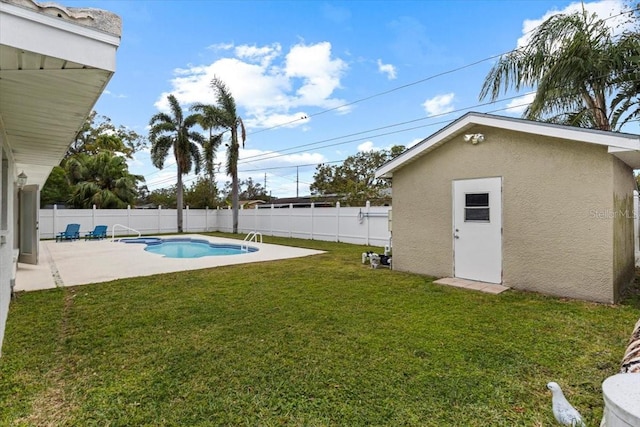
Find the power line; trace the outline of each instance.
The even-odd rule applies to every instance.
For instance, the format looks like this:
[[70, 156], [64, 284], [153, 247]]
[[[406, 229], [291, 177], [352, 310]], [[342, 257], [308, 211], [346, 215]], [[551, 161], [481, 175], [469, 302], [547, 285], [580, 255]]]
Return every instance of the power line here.
[[[296, 151], [292, 153], [287, 152], [305, 147], [309, 147], [320, 144], [354, 136], [365, 134], [372, 132], [391, 128], [417, 122], [431, 119], [469, 110], [475, 108], [494, 104], [523, 97], [536, 92], [530, 92], [523, 95], [522, 94], [500, 99], [495, 101], [491, 101], [461, 108], [447, 112], [396, 123], [384, 126], [322, 140], [283, 149], [276, 154], [270, 153], [264, 153], [246, 157], [239, 161], [239, 164], [254, 163], [254, 162], [268, 160], [279, 157], [292, 154], [296, 154], [305, 151]], [[361, 141], [372, 137], [381, 136], [378, 134], [352, 140], [346, 141], [336, 144], [331, 144], [315, 147], [315, 149], [325, 148], [346, 143]], [[423, 126], [419, 126], [403, 130], [382, 134], [386, 135], [403, 132], [407, 130], [412, 130]], [[518, 106], [512, 106], [505, 109], [515, 108]], [[431, 124], [425, 126], [430, 126]]]
[[[279, 151], [279, 154], [265, 153], [247, 157], [241, 160], [238, 164], [254, 163], [303, 152], [306, 150], [289, 152], [300, 148], [308, 147], [349, 137], [365, 134], [379, 130], [391, 128], [446, 115], [496, 103], [523, 97], [535, 92], [524, 93], [510, 97], [459, 109], [448, 112], [398, 123], [345, 135], [287, 148]], [[494, 55], [462, 66], [429, 76], [419, 80], [362, 98], [341, 105], [299, 118], [291, 121], [250, 133], [247, 135], [254, 135], [258, 133], [289, 125], [298, 121], [317, 116], [386, 95], [436, 78], [463, 70], [516, 51], [523, 48], [517, 48], [498, 55]], [[416, 129], [450, 122], [453, 120], [448, 120], [399, 130], [345, 141], [333, 144], [322, 145], [314, 148], [319, 149], [363, 140], [405, 132]], [[616, 15], [601, 19], [605, 21], [639, 10], [640, 7], [621, 12]], [[295, 166], [278, 167], [247, 170], [242, 172], [252, 171], [270, 170], [297, 167]], [[148, 184], [155, 185], [174, 180], [172, 178], [168, 178]], [[517, 105], [490, 111], [494, 112], [517, 108]], [[160, 169], [150, 174], [160, 173]], [[324, 163], [337, 163], [345, 160]], [[532, 29], [524, 35], [536, 30]], [[169, 167], [176, 166], [174, 162]], [[185, 182], [193, 180], [193, 178]]]
[[[307, 114], [300, 118], [266, 128], [253, 132], [247, 134], [248, 136], [286, 126], [299, 121], [304, 120], [338, 110], [366, 101], [423, 83], [445, 75], [451, 74], [480, 64], [487, 61], [501, 57], [525, 48], [526, 46], [513, 49], [506, 52], [481, 59], [465, 65], [438, 73], [426, 77], [394, 88], [345, 103], [338, 106], [323, 110], [317, 113]], [[640, 5], [636, 8], [622, 11], [617, 14], [601, 19], [602, 21], [606, 21], [612, 19], [640, 10]], [[527, 35], [535, 31], [538, 27], [535, 27], [524, 33], [523, 36]]]

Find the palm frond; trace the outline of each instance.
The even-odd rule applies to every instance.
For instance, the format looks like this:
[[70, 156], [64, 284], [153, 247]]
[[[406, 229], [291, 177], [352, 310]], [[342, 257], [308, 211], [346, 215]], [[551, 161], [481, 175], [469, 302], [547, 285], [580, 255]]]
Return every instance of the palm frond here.
[[171, 111], [173, 115], [173, 121], [178, 124], [181, 124], [183, 121], [183, 114], [182, 109], [177, 99], [173, 94], [169, 94], [167, 97]]
[[[574, 13], [554, 15], [542, 23], [531, 35], [528, 44], [501, 57], [487, 74], [479, 95], [481, 99], [489, 98], [493, 101], [511, 89], [518, 91], [526, 87], [537, 87], [533, 103], [525, 110], [525, 117], [534, 120], [561, 120], [582, 126], [591, 124], [600, 129], [611, 130], [612, 119], [620, 115], [610, 113], [615, 107], [625, 111], [632, 107], [615, 96], [634, 64], [628, 59], [640, 54], [640, 38], [636, 35], [626, 34], [615, 40], [610, 28], [594, 14], [583, 11]], [[614, 105], [606, 104], [614, 94]]]
[[155, 139], [155, 140], [150, 150], [150, 157], [152, 161], [153, 165], [159, 169], [163, 169], [164, 162], [169, 152], [173, 145], [173, 138], [169, 136], [163, 136]]

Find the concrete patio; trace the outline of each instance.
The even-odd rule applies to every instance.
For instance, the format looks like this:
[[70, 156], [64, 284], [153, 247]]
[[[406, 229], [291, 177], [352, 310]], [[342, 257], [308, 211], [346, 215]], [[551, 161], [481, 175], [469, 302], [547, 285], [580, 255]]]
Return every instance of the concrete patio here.
[[[276, 245], [250, 242], [250, 246], [260, 249], [256, 252], [239, 255], [211, 256], [199, 258], [167, 258], [145, 251], [146, 244], [128, 244], [108, 239], [87, 241], [82, 240], [58, 242], [50, 240], [40, 242], [40, 258], [38, 266], [19, 263], [16, 276], [15, 291], [33, 291], [58, 287], [90, 284], [131, 277], [147, 276], [156, 274], [201, 269], [222, 266], [310, 256], [322, 253], [322, 251]], [[241, 244], [239, 240], [229, 239], [193, 234], [186, 234], [179, 237], [204, 239], [217, 243]], [[161, 236], [168, 238], [176, 236]]]

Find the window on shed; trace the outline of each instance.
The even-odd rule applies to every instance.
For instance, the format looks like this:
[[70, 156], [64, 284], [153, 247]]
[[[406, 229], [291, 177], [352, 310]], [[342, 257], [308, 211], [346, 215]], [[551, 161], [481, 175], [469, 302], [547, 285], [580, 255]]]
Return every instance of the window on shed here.
[[465, 196], [465, 222], [490, 222], [489, 193], [467, 193]]

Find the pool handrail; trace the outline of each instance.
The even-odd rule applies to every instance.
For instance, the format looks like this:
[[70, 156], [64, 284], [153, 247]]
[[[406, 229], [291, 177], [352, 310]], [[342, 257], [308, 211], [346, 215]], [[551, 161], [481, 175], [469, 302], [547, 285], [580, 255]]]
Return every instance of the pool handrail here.
[[139, 231], [123, 225], [121, 224], [114, 224], [112, 228], [112, 237], [111, 242], [115, 241], [115, 231], [116, 227], [118, 227], [131, 231], [138, 234], [137, 238], [140, 238], [141, 236], [141, 232], [139, 232]]
[[259, 243], [262, 243], [262, 236], [261, 232], [251, 231], [245, 237], [242, 244], [241, 245], [241, 251], [245, 251], [247, 252], [249, 251], [249, 247], [248, 243], [254, 241], [252, 242], [258, 243], [258, 236], [260, 240]]

